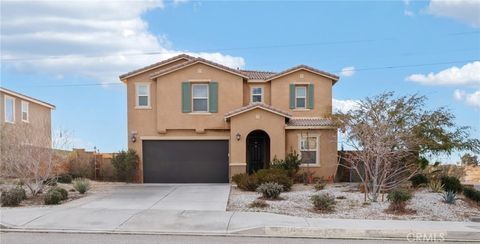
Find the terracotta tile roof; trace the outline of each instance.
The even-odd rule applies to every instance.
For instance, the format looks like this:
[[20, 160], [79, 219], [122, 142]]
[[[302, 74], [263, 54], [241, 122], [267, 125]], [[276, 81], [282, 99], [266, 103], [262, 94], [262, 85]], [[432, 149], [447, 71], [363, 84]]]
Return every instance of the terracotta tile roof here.
[[163, 69], [153, 73], [150, 76], [150, 78], [155, 78], [157, 77], [188, 66], [192, 65], [196, 63], [201, 62], [205, 64], [213, 66], [226, 71], [240, 76], [245, 78], [249, 78], [248, 76], [243, 73], [239, 70], [235, 69], [219, 64], [215, 62], [211, 61], [198, 57], [197, 57], [183, 63], [169, 67], [170, 68]]
[[305, 65], [299, 65], [288, 69], [281, 72], [268, 77], [266, 80], [271, 80], [282, 76], [297, 70], [300, 69], [305, 69], [315, 73], [317, 73], [321, 75], [326, 76], [333, 79], [335, 84], [335, 82], [340, 78], [338, 76], [321, 70]]
[[121, 75], [119, 76], [120, 80], [124, 79], [132, 75], [137, 74], [150, 69], [175, 61], [180, 59], [184, 59], [189, 60], [194, 59], [194, 57], [184, 54], [180, 54], [171, 58], [152, 64], [138, 69], [132, 71]]
[[288, 123], [287, 126], [303, 126], [307, 127], [312, 126], [335, 126], [334, 122], [330, 119], [314, 117], [298, 117], [296, 118], [291, 118]]
[[262, 80], [266, 79], [271, 76], [277, 74], [274, 72], [264, 71], [260, 71], [244, 70], [240, 70], [240, 72], [244, 73], [250, 79], [255, 79]]
[[283, 116], [289, 118], [293, 115], [287, 112], [269, 105], [262, 103], [253, 103], [248, 105], [231, 111], [225, 114], [225, 119], [226, 119], [248, 111], [258, 108]]

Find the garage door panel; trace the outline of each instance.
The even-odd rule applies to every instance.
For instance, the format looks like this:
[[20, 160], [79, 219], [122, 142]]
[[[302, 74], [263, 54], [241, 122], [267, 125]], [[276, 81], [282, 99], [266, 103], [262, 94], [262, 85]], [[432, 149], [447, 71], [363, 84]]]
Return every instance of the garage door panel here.
[[170, 140], [160, 141], [143, 141], [144, 183], [221, 183], [228, 182], [228, 141], [224, 140]]

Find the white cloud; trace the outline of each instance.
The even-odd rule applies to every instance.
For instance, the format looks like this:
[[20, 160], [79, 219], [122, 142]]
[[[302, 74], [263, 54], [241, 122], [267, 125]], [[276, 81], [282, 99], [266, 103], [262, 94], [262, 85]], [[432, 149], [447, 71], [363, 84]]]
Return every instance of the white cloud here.
[[356, 109], [359, 107], [359, 101], [355, 100], [349, 100], [351, 99], [343, 100], [333, 99], [333, 111], [336, 112], [340, 112], [345, 113], [351, 110]]
[[456, 100], [465, 102], [469, 105], [474, 107], [480, 109], [480, 90], [478, 90], [472, 93], [467, 93], [466, 91], [458, 89], [457, 88], [454, 92], [454, 97]]
[[407, 77], [406, 80], [417, 82], [426, 85], [459, 85], [476, 86], [480, 86], [480, 61], [476, 61], [474, 62], [468, 63], [463, 66], [459, 68], [455, 66], [441, 71], [437, 73], [430, 72], [429, 74], [413, 74]]
[[415, 15], [414, 12], [413, 12], [409, 10], [404, 10], [404, 15], [407, 16], [411, 17]]
[[475, 27], [480, 27], [480, 0], [431, 0], [429, 5], [427, 8], [427, 13], [438, 16], [442, 16], [452, 18], [469, 24]]
[[353, 76], [355, 73], [355, 67], [351, 66], [347, 67], [342, 68], [341, 73], [340, 71], [341, 76], [348, 77]]
[[[104, 82], [118, 82], [118, 75], [173, 56], [185, 52], [193, 56], [200, 56], [233, 68], [242, 67], [246, 64], [243, 58], [226, 55], [219, 53], [197, 53], [180, 50], [176, 50], [165, 35], [156, 35], [149, 31], [147, 22], [141, 19], [142, 14], [153, 9], [164, 9], [164, 3], [160, 0], [138, 1], [95, 1], [91, 0], [67, 1], [46, 1], [3, 1], [0, 20], [2, 24], [2, 30], [0, 36], [2, 43], [2, 65], [15, 69], [21, 72], [49, 74], [53, 76], [78, 75], [87, 77]], [[152, 51], [156, 55], [138, 55]]]

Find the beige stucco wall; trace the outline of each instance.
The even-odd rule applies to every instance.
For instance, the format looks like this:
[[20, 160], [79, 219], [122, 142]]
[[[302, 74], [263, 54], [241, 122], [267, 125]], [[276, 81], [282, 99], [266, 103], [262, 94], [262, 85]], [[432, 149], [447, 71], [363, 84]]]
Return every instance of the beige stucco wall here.
[[286, 135], [286, 149], [287, 153], [293, 151], [295, 151], [300, 154], [299, 149], [299, 138], [302, 134], [303, 136], [310, 135], [319, 135], [319, 166], [301, 167], [301, 172], [307, 170], [313, 172], [315, 176], [319, 177], [323, 177], [326, 179], [331, 176], [334, 176], [337, 166], [337, 129], [323, 129], [321, 130], [287, 130]]
[[[332, 80], [305, 70], [300, 70], [271, 81], [271, 105], [275, 107], [292, 113], [293, 117], [329, 117], [332, 113], [332, 86], [333, 82]], [[314, 99], [315, 103], [313, 109], [305, 109], [301, 110], [293, 109], [293, 110], [289, 108], [289, 85], [292, 83], [303, 84], [308, 84], [310, 83], [314, 84]], [[302, 74], [304, 78], [301, 78]]]
[[[242, 165], [246, 165], [246, 139], [249, 133], [255, 130], [263, 130], [270, 136], [270, 159], [272, 159], [276, 156], [278, 158], [284, 158], [285, 154], [285, 118], [281, 116], [258, 108], [233, 117], [230, 120], [231, 129], [230, 150], [230, 164], [238, 166]], [[241, 136], [241, 138], [238, 142], [235, 137], [238, 132]]]
[[[5, 127], [16, 127], [13, 129], [19, 129], [25, 127], [19, 127], [20, 125], [25, 126], [31, 126], [31, 129], [21, 129], [27, 131], [18, 132], [22, 134], [27, 134], [24, 136], [31, 136], [31, 138], [28, 138], [29, 143], [34, 145], [43, 147], [47, 146], [50, 147], [52, 142], [51, 119], [51, 109], [33, 102], [25, 100], [17, 96], [8, 94], [4, 94], [3, 92], [0, 92], [0, 120], [1, 136], [4, 136], [4, 130], [8, 128]], [[14, 104], [15, 108], [14, 115], [14, 123], [5, 123], [5, 106], [4, 101], [5, 95], [14, 98]], [[29, 115], [28, 122], [22, 121], [21, 112], [21, 104], [22, 100], [28, 102], [29, 110]], [[47, 145], [44, 143], [48, 143]]]

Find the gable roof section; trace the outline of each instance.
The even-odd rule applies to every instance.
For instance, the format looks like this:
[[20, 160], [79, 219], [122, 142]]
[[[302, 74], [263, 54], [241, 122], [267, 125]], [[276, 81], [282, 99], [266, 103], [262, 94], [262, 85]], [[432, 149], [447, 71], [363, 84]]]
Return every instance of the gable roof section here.
[[146, 72], [150, 70], [155, 69], [164, 65], [181, 60], [183, 59], [187, 61], [195, 58], [191, 56], [185, 54], [181, 54], [170, 58], [153, 64], [137, 69], [132, 71], [121, 75], [119, 76], [120, 80], [123, 80], [133, 76], [136, 75]]
[[176, 71], [190, 66], [195, 64], [200, 63], [219, 69], [247, 79], [250, 78], [239, 70], [230, 68], [226, 66], [201, 58], [197, 57], [188, 61], [168, 68], [155, 72], [150, 75], [150, 78], [153, 79], [167, 74]]
[[236, 109], [225, 114], [225, 119], [227, 120], [232, 117], [241, 114], [258, 108], [267, 111], [287, 118], [291, 118], [291, 114], [285, 111], [276, 108], [270, 105], [269, 105], [262, 103], [253, 103], [246, 106]]
[[264, 80], [271, 76], [276, 74], [275, 72], [263, 71], [244, 70], [240, 70], [240, 72], [248, 76], [250, 78], [248, 79], [253, 79]]
[[338, 76], [312, 67], [305, 65], [299, 65], [288, 69], [281, 72], [268, 77], [266, 80], [267, 81], [268, 81], [284, 76], [297, 71], [300, 70], [306, 70], [308, 71], [333, 80], [334, 82], [332, 83], [336, 84], [335, 83], [339, 78]]
[[17, 92], [12, 91], [4, 88], [0, 87], [0, 92], [4, 93], [8, 95], [17, 97], [23, 99], [23, 100], [38, 104], [45, 107], [52, 109], [55, 109], [55, 106], [46, 102], [21, 94]]

